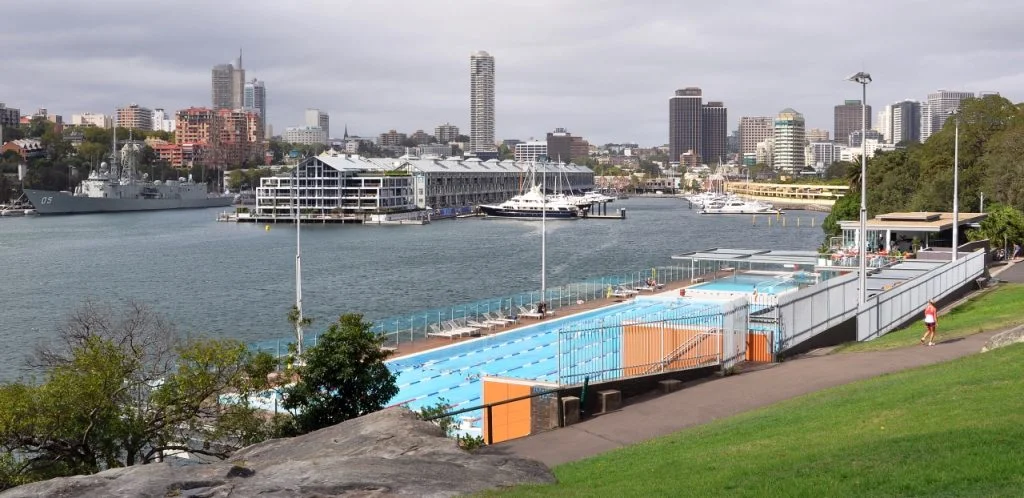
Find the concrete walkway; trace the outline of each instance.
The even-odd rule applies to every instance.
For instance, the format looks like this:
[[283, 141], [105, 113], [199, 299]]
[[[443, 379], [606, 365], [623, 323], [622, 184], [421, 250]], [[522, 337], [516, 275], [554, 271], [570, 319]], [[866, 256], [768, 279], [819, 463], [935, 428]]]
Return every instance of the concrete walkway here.
[[536, 459], [550, 466], [582, 459], [649, 439], [823, 389], [906, 369], [943, 362], [979, 352], [987, 340], [997, 332], [993, 331], [939, 343], [932, 347], [917, 346], [885, 351], [816, 356], [811, 354], [757, 370], [701, 382], [670, 394], [628, 405], [618, 411], [600, 416], [569, 427], [495, 445], [490, 451]]

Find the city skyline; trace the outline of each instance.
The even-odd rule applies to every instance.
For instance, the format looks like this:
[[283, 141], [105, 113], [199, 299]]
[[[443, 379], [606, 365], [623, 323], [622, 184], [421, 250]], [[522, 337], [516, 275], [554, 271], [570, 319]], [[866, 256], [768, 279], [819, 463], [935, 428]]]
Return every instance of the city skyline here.
[[[1010, 2], [968, 6], [955, 11], [869, 2], [863, 10], [880, 14], [856, 30], [834, 30], [825, 16], [846, 4], [827, 2], [815, 9], [776, 5], [712, 6], [697, 19], [668, 4], [621, 4], [558, 3], [544, 19], [510, 18], [486, 32], [469, 30], [426, 5], [404, 3], [402, 18], [386, 15], [395, 6], [357, 5], [339, 12], [258, 2], [206, 4], [185, 0], [173, 9], [147, 4], [134, 5], [129, 14], [117, 1], [61, 5], [12, 5], [6, 11], [14, 17], [46, 18], [50, 30], [41, 39], [25, 25], [13, 25], [0, 36], [5, 48], [5, 63], [19, 69], [0, 82], [0, 101], [29, 113], [40, 106], [65, 116], [90, 112], [108, 113], [134, 102], [149, 108], [182, 109], [210, 102], [210, 67], [231, 62], [243, 48], [246, 67], [274, 90], [267, 109], [267, 123], [280, 130], [301, 122], [306, 107], [320, 107], [355, 134], [372, 135], [394, 128], [411, 132], [447, 122], [469, 131], [469, 82], [465, 69], [467, 54], [484, 49], [501, 62], [495, 105], [496, 121], [495, 139], [531, 137], [563, 125], [595, 143], [635, 142], [650, 146], [666, 144], [668, 124], [663, 99], [676, 89], [695, 86], [729, 106], [729, 130], [735, 129], [741, 116], [774, 116], [789, 106], [802, 112], [809, 128], [831, 129], [835, 104], [859, 98], [859, 88], [843, 79], [860, 69], [873, 73], [874, 81], [868, 88], [868, 102], [876, 109], [907, 99], [922, 101], [937, 90], [996, 91], [1015, 102], [1024, 97], [1024, 75], [1015, 69], [1024, 56], [1015, 51], [1013, 19], [1024, 13], [1024, 6]], [[325, 24], [344, 22], [351, 30], [325, 30], [302, 38], [268, 20], [310, 15]], [[715, 35], [716, 18], [751, 27], [726, 38]], [[495, 10], [474, 2], [467, 24], [484, 23]], [[892, 50], [891, 32], [906, 29], [910, 20], [919, 32], [907, 34], [899, 52]], [[186, 26], [170, 50], [166, 37], [153, 36], [163, 26]], [[807, 20], [798, 32], [778, 32], [776, 26], [795, 16]], [[339, 48], [358, 42], [361, 50], [340, 50], [325, 61], [324, 48]], [[149, 29], [129, 30], [141, 17], [155, 20]], [[554, 25], [565, 14], [576, 19], [572, 26]], [[375, 19], [374, 29], [356, 30], [361, 21]], [[83, 17], [103, 19], [98, 25], [75, 22]], [[191, 17], [192, 7], [203, 9], [202, 18]], [[940, 43], [927, 33], [946, 32]], [[528, 1], [515, 8], [533, 9]], [[234, 23], [241, 10], [249, 14]], [[583, 36], [598, 30], [602, 37]]]

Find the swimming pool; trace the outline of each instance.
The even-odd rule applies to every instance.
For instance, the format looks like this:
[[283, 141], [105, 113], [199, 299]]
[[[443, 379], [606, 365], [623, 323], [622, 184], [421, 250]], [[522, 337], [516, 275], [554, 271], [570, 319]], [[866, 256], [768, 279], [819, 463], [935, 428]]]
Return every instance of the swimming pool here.
[[[482, 389], [481, 376], [499, 376], [546, 382], [557, 382], [559, 378], [558, 341], [562, 341], [561, 378], [573, 378], [592, 372], [615, 372], [620, 368], [621, 327], [623, 321], [654, 321], [668, 317], [717, 313], [721, 310], [719, 302], [689, 298], [642, 298], [631, 301], [540, 323], [505, 333], [501, 333], [391, 360], [386, 363], [396, 376], [399, 393], [391, 404], [406, 404], [414, 410], [437, 404], [443, 397], [453, 409], [465, 408], [481, 404]], [[572, 351], [567, 350], [570, 343]]]
[[756, 290], [758, 294], [775, 295], [799, 289], [799, 284], [788, 274], [769, 274], [737, 273], [736, 275], [725, 277], [715, 280], [698, 284], [687, 288], [687, 292], [696, 291], [702, 291], [726, 293], [740, 293], [751, 294]]

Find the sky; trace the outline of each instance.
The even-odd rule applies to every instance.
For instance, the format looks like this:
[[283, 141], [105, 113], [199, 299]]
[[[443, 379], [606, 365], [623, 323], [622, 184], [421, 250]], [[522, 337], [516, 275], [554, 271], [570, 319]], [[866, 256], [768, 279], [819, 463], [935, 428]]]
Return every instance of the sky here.
[[332, 136], [339, 137], [346, 123], [351, 134], [375, 136], [392, 128], [407, 133], [449, 122], [469, 133], [469, 55], [483, 49], [496, 58], [496, 138], [538, 139], [559, 126], [596, 144], [630, 142], [652, 147], [668, 142], [668, 100], [677, 88], [702, 87], [705, 100], [725, 101], [732, 130], [741, 116], [772, 115], [789, 106], [805, 114], [808, 128], [833, 129], [832, 106], [860, 97], [861, 87], [844, 79], [859, 70], [872, 73], [867, 99], [876, 114], [886, 104], [907, 98], [921, 100], [937, 89], [998, 92], [1016, 103], [1024, 98], [1024, 2], [1017, 0], [936, 1], [912, 0], [722, 0], [716, 1], [614, 0], [430, 0], [358, 1], [220, 0], [130, 1], [10, 0], [3, 7], [4, 17], [34, 22], [6, 22], [0, 33], [0, 101], [29, 115], [42, 106], [65, 117], [84, 112], [111, 113], [129, 103], [170, 110], [211, 104], [211, 66], [232, 61], [241, 48], [247, 77], [263, 79], [267, 88], [268, 120], [279, 134], [288, 126], [302, 126], [305, 108], [319, 108], [330, 113]]

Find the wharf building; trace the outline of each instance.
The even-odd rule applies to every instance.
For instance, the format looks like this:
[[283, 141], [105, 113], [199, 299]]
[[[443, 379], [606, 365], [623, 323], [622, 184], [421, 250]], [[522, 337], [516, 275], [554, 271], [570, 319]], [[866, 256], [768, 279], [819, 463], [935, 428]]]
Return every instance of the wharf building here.
[[406, 156], [398, 159], [364, 157], [331, 151], [304, 160], [297, 165], [298, 182], [291, 174], [262, 178], [256, 193], [255, 217], [261, 218], [293, 218], [294, 198], [306, 219], [346, 218], [359, 222], [369, 215], [431, 212], [432, 216], [443, 217], [470, 211], [478, 204], [501, 202], [523, 191], [531, 182], [531, 168], [535, 170], [538, 184], [542, 174], [546, 174], [548, 191], [588, 190], [594, 188], [594, 173], [589, 168], [571, 163], [545, 163], [468, 159], [425, 159]]

